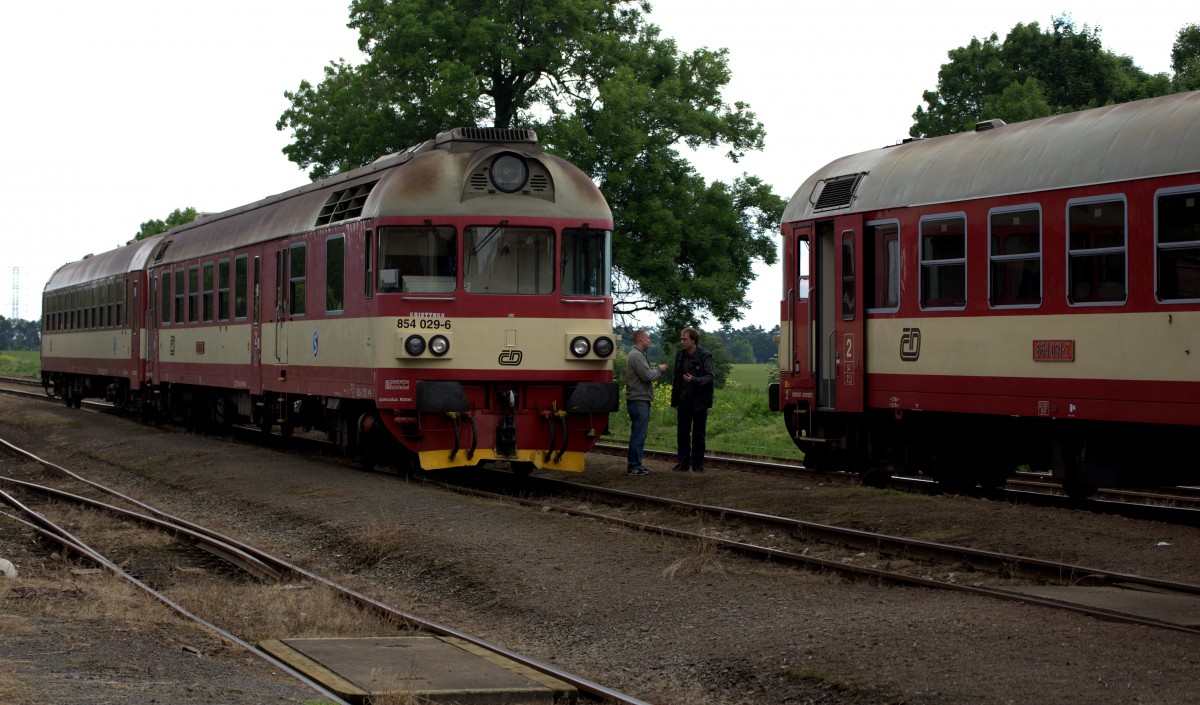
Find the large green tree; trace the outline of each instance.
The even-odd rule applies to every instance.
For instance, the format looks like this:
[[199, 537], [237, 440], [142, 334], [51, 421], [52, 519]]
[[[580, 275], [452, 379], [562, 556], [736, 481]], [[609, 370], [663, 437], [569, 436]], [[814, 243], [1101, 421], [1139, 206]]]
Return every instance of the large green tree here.
[[176, 227], [193, 221], [199, 215], [193, 206], [181, 209], [177, 208], [164, 220], [160, 219], [154, 219], [142, 223], [134, 240], [142, 240], [161, 233]]
[[1172, 85], [1176, 91], [1185, 91], [1200, 90], [1200, 25], [1190, 23], [1181, 29], [1173, 46], [1171, 66], [1174, 73]]
[[720, 147], [735, 162], [747, 151], [763, 148], [764, 127], [745, 103], [727, 103], [720, 93], [730, 80], [726, 51], [705, 49], [683, 52], [644, 17], [651, 7], [645, 2], [616, 0], [352, 0], [349, 26], [357, 30], [366, 60], [357, 66], [341, 60], [329, 64], [319, 85], [302, 81], [276, 126], [294, 134], [284, 153], [316, 178], [353, 168], [460, 124], [535, 128], [543, 145], [587, 171], [601, 186], [615, 213], [614, 258], [618, 315], [653, 310], [675, 330], [707, 312], [723, 322], [741, 317], [754, 259], [775, 262], [774, 234], [785, 202], [757, 178], [747, 174], [731, 183], [707, 182], [684, 157], [683, 148]]
[[998, 118], [1013, 122], [1171, 93], [1171, 79], [1165, 74], [1149, 74], [1135, 65], [1130, 57], [1118, 55], [1103, 48], [1098, 27], [1077, 27], [1068, 15], [1056, 17], [1045, 31], [1036, 23], [1015, 25], [1002, 42], [994, 32], [984, 41], [974, 37], [968, 45], [948, 51], [950, 61], [939, 70], [937, 89], [923, 93], [925, 105], [917, 107], [910, 133], [913, 137], [927, 137], [972, 130], [978, 120]]

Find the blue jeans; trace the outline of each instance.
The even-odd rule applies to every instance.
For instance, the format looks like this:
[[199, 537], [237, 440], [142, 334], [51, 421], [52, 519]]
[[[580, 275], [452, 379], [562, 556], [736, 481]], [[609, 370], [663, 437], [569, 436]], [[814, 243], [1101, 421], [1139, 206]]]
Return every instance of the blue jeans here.
[[628, 470], [643, 466], [643, 457], [644, 447], [648, 432], [650, 402], [643, 400], [627, 400], [627, 408], [631, 423], [630, 436], [628, 444]]

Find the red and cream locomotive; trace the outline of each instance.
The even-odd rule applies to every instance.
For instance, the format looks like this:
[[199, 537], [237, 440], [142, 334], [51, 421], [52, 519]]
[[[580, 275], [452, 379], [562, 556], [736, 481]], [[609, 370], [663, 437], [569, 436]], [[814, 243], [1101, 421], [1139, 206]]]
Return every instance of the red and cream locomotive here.
[[319, 429], [347, 450], [400, 445], [411, 464], [428, 470], [503, 459], [520, 472], [536, 467], [577, 471], [619, 402], [612, 378], [611, 212], [595, 184], [575, 166], [542, 151], [533, 131], [465, 128], [442, 133], [435, 139], [366, 166], [173, 229], [167, 233], [61, 267], [44, 287], [42, 377], [48, 391], [75, 405], [84, 397], [105, 397], [119, 406], [212, 424], [251, 423], [288, 433], [297, 426]]
[[791, 199], [783, 218], [785, 296], [781, 304], [780, 381], [770, 393], [808, 465], [887, 473], [900, 468], [924, 472], [950, 486], [996, 485], [1021, 466], [1051, 470], [1073, 496], [1085, 496], [1101, 485], [1197, 481], [1195, 443], [1200, 425], [1200, 93], [1192, 92], [1007, 125], [999, 121], [981, 122], [973, 132], [913, 141], [840, 158], [809, 177]]

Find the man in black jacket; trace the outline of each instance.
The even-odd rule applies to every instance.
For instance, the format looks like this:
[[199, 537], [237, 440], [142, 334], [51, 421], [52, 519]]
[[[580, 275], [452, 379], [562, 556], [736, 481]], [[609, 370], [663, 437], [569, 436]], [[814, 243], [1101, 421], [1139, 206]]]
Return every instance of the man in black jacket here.
[[712, 355], [706, 350], [698, 346], [699, 333], [695, 328], [687, 327], [680, 332], [680, 347], [675, 357], [671, 398], [671, 405], [677, 408], [677, 463], [672, 470], [704, 472], [705, 435], [708, 410], [713, 404], [713, 385], [715, 377]]

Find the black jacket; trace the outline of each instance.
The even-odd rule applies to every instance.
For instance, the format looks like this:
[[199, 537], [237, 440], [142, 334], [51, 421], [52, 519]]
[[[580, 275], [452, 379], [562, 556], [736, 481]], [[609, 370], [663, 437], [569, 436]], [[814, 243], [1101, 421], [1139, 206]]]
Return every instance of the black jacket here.
[[[691, 407], [695, 409], [707, 409], [713, 406], [715, 372], [712, 354], [698, 345], [690, 359], [688, 369], [684, 369], [684, 354], [682, 349], [677, 350], [674, 363], [673, 380], [671, 395], [671, 407], [678, 407], [686, 389], [690, 392]], [[683, 375], [686, 370], [694, 377], [690, 383], [684, 382]]]

